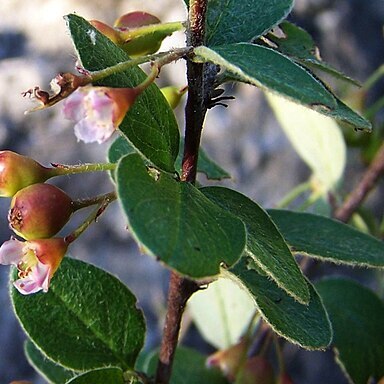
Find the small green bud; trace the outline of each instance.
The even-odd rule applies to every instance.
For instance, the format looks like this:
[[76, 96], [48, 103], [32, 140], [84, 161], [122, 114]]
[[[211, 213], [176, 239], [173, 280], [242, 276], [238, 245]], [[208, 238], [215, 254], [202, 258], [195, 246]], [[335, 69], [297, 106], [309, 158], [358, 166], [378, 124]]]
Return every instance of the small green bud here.
[[21, 189], [29, 185], [36, 183], [42, 183], [52, 176], [49, 169], [43, 166], [34, 160], [11, 151], [6, 150], [4, 151], [0, 151], [0, 197], [10, 197], [12, 196]]
[[181, 88], [174, 86], [168, 86], [160, 89], [164, 96], [168, 102], [172, 109], [174, 109], [178, 106], [180, 102], [182, 97], [187, 90], [189, 88], [185, 87]]
[[52, 185], [39, 183], [31, 185], [18, 191], [13, 197], [8, 215], [9, 224], [11, 229], [18, 235], [28, 240], [49, 238], [53, 236], [62, 229], [69, 219], [74, 210], [73, 204], [71, 198], [62, 190]]

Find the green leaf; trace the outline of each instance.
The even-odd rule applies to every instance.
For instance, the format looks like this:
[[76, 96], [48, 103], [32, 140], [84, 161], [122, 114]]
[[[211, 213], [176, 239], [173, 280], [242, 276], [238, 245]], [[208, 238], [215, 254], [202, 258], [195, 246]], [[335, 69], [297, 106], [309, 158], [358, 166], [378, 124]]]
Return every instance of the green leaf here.
[[157, 257], [171, 268], [175, 269], [181, 273], [194, 278], [204, 277], [218, 274], [220, 270], [220, 264], [232, 265], [237, 261], [244, 249], [246, 237], [244, 225], [239, 219], [214, 204], [190, 183], [179, 182], [169, 175], [163, 173], [148, 171], [140, 157], [134, 154], [127, 156], [120, 161], [117, 170], [117, 190], [129, 222], [130, 227], [135, 237], [149, 253]]
[[85, 370], [113, 365], [122, 367], [125, 369], [133, 367], [136, 357], [143, 346], [145, 333], [145, 326], [142, 312], [136, 308], [136, 299], [130, 291], [116, 278], [102, 270], [86, 263], [65, 257], [60, 267], [53, 278], [48, 293], [41, 293], [25, 296], [21, 295], [16, 289], [12, 287], [11, 295], [16, 315], [28, 336], [48, 358], [65, 367], [75, 370]]
[[236, 80], [248, 83], [259, 87], [264, 90], [270, 90], [301, 104], [303, 104], [315, 109], [332, 109], [336, 107], [336, 101], [331, 93], [316, 79], [307, 71], [288, 58], [270, 48], [246, 43], [240, 43], [214, 47], [210, 49], [206, 47], [199, 47], [195, 49], [196, 55], [203, 59], [219, 65], [234, 75]]
[[302, 213], [284, 210], [268, 210], [269, 213], [293, 251], [302, 254], [332, 262], [339, 264], [345, 264], [372, 267], [384, 267], [384, 243], [381, 241], [367, 234], [361, 232], [347, 225], [332, 219], [308, 213]]
[[354, 111], [348, 106], [336, 97], [337, 108], [332, 110], [319, 110], [319, 112], [325, 115], [333, 118], [341, 122], [348, 124], [354, 128], [368, 133], [372, 131], [372, 126], [370, 122], [360, 115]]
[[101, 368], [84, 373], [78, 376], [67, 382], [67, 384], [104, 384], [108, 383], [113, 384], [122, 384], [126, 383], [124, 377], [122, 369], [117, 367], [109, 367], [105, 368]]
[[[178, 154], [179, 138], [179, 131], [174, 114], [168, 103], [156, 85], [151, 85], [137, 100], [126, 116], [120, 126], [121, 132], [139, 152], [156, 166], [170, 172], [174, 172], [174, 162]], [[83, 67], [91, 72], [103, 69], [131, 59], [129, 56], [82, 18], [73, 14], [66, 16], [72, 39]], [[146, 77], [145, 73], [136, 66], [122, 73], [112, 75], [97, 84], [112, 87], [133, 87], [142, 82]]]
[[266, 93], [267, 99], [273, 110], [280, 124], [296, 151], [311, 169], [316, 182], [316, 186], [322, 190], [322, 194], [326, 195], [330, 190], [334, 190], [343, 175], [346, 162], [346, 146], [343, 135], [340, 128], [334, 120], [302, 106], [270, 93]]
[[206, 43], [209, 46], [215, 46], [232, 43], [243, 42], [249, 42], [263, 34], [288, 16], [293, 6], [293, 0], [244, 0], [240, 1], [234, 0], [209, 0], [207, 12]]
[[[205, 362], [207, 357], [192, 349], [184, 347], [179, 347], [176, 351], [170, 384], [200, 384], [204, 383], [208, 384], [228, 384], [227, 380], [220, 374], [218, 370], [212, 369], [207, 369]], [[158, 352], [153, 352], [148, 357], [144, 365], [141, 369], [148, 374], [152, 375], [155, 373], [158, 360]]]
[[227, 211], [233, 214], [243, 221], [246, 226], [247, 234], [246, 254], [269, 276], [273, 279], [279, 287], [283, 289], [290, 295], [302, 303], [307, 303], [310, 297], [307, 283], [282, 236], [273, 222], [266, 212], [257, 204], [243, 195], [230, 189], [221, 187], [209, 187], [200, 189], [208, 198]]
[[320, 298], [312, 285], [308, 281], [308, 288], [310, 292], [310, 300], [308, 305], [301, 304], [289, 296], [270, 279], [253, 268], [253, 262], [249, 263], [249, 258], [243, 257], [234, 267], [229, 270], [229, 276], [233, 278], [242, 286], [248, 290], [253, 297], [258, 308], [262, 316], [270, 325], [274, 331], [291, 342], [308, 349], [322, 349], [327, 347], [330, 343], [332, 339], [332, 329], [326, 312]]
[[337, 360], [350, 379], [356, 384], [366, 384], [371, 376], [379, 381], [384, 375], [384, 303], [370, 290], [351, 280], [331, 278], [318, 282], [316, 286], [323, 300], [329, 314], [334, 331], [333, 346], [335, 350]]
[[224, 349], [238, 342], [241, 337], [248, 326], [255, 313], [254, 302], [247, 292], [229, 279], [220, 278], [209, 284], [208, 288], [194, 293], [188, 302], [188, 309], [193, 319], [195, 324], [206, 341], [207, 341], [218, 349]]
[[[198, 162], [197, 167], [197, 171], [205, 174], [208, 179], [215, 180], [221, 180], [226, 178], [230, 178], [230, 175], [217, 164], [206, 154], [204, 150], [200, 148], [199, 151]], [[185, 142], [181, 141], [179, 155], [177, 159], [175, 164], [177, 170], [181, 170], [182, 160], [184, 148], [184, 143]]]
[[69, 380], [78, 374], [78, 371], [77, 373], [71, 370], [69, 370], [57, 364], [43, 355], [31, 341], [27, 340], [24, 345], [24, 350], [28, 361], [36, 371], [38, 371], [49, 383], [58, 384], [65, 384]]
[[265, 43], [275, 49], [299, 63], [309, 68], [318, 69], [331, 75], [338, 79], [343, 80], [357, 86], [361, 85], [357, 81], [345, 75], [321, 60], [318, 50], [310, 34], [303, 29], [285, 20], [279, 26], [281, 34], [276, 34], [271, 32], [261, 39], [256, 42], [261, 44]]
[[137, 153], [136, 149], [123, 137], [118, 137], [112, 144], [109, 149], [108, 154], [108, 158], [109, 162], [113, 163], [117, 163], [121, 158], [129, 154]]

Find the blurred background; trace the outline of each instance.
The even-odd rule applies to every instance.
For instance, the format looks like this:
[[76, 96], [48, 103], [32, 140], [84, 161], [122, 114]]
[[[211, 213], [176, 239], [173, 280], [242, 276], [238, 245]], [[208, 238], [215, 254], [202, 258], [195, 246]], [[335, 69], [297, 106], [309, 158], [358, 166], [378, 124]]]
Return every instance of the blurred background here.
[[[9, 149], [31, 157], [46, 165], [52, 162], [74, 164], [81, 162], [104, 161], [108, 145], [87, 145], [76, 142], [72, 123], [63, 119], [60, 105], [44, 111], [25, 115], [24, 111], [32, 107], [32, 103], [21, 96], [22, 92], [37, 85], [48, 90], [50, 81], [58, 72], [73, 71], [76, 59], [63, 18], [64, 14], [75, 13], [88, 19], [98, 19], [110, 24], [119, 16], [130, 11], [141, 10], [155, 14], [163, 21], [185, 20], [184, 2], [180, 0], [143, 1], [129, 0], [95, 0], [91, 2], [70, 0], [1, 0], [0, 5], [0, 149]], [[237, 97], [227, 109], [218, 106], [208, 113], [203, 138], [203, 146], [207, 153], [234, 177], [227, 184], [267, 207], [272, 207], [298, 183], [308, 178], [309, 170], [299, 158], [277, 123], [260, 91], [250, 86], [227, 87], [227, 92]], [[384, 0], [296, 0], [295, 7], [290, 19], [310, 32], [318, 45], [323, 59], [350, 76], [362, 82], [384, 61], [383, 25], [384, 21]], [[159, 344], [159, 320], [164, 314], [168, 273], [151, 258], [140, 254], [135, 244], [125, 229], [126, 223], [116, 202], [71, 248], [71, 254], [75, 257], [98, 265], [116, 275], [135, 293], [145, 313], [150, 331], [146, 341], [148, 349]], [[29, 380], [37, 384], [42, 383], [24, 358], [23, 349], [24, 335], [14, 316], [8, 297], [8, 267], [0, 266], [0, 384], [18, 379]], [[288, 364], [292, 364], [292, 375], [296, 383], [346, 383], [338, 367], [334, 365], [330, 354], [318, 352], [304, 354], [295, 347], [291, 347]], [[112, 187], [107, 174], [91, 174], [55, 180], [55, 184], [66, 190], [74, 199], [110, 191]], [[184, 62], [169, 65], [162, 73], [158, 84], [163, 86], [171, 84], [185, 85]], [[9, 199], [2, 198], [0, 202], [0, 242], [8, 240], [12, 232], [8, 229], [7, 214]], [[360, 176], [359, 169], [353, 168], [353, 151], [348, 154], [352, 160], [346, 188], [356, 182]], [[181, 32], [164, 42], [163, 49], [183, 45], [184, 37]], [[383, 93], [383, 83], [378, 83], [370, 96], [374, 98]], [[182, 130], [183, 124], [182, 105], [176, 110]], [[370, 204], [375, 205], [381, 200], [377, 193], [370, 197]]]

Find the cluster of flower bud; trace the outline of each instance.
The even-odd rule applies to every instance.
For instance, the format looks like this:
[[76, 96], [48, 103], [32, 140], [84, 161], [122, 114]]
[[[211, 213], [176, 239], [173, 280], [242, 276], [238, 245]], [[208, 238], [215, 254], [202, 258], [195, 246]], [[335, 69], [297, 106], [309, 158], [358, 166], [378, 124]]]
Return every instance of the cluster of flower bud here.
[[8, 217], [10, 227], [15, 233], [27, 241], [22, 241], [12, 238], [4, 243], [0, 248], [0, 264], [11, 264], [17, 266], [19, 279], [14, 282], [14, 286], [23, 294], [35, 293], [41, 290], [47, 291], [51, 279], [58, 267], [67, 250], [68, 245], [64, 238], [54, 237], [68, 221], [74, 209], [71, 198], [62, 190], [52, 185], [43, 182], [55, 175], [54, 169], [44, 167], [32, 159], [10, 151], [0, 151], [0, 189], [2, 197], [12, 197]]
[[261, 355], [248, 356], [249, 344], [249, 338], [243, 338], [240, 342], [226, 349], [220, 350], [208, 357], [206, 364], [208, 368], [218, 367], [228, 380], [230, 383], [234, 382], [237, 384], [252, 384], [256, 383], [271, 384], [293, 384], [293, 382], [286, 372], [281, 372], [276, 378], [272, 365], [266, 357]]

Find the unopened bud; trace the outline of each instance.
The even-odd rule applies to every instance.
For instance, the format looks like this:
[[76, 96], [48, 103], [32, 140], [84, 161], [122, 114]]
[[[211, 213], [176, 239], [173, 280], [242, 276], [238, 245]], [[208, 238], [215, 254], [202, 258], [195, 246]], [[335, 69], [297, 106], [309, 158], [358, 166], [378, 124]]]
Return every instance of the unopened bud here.
[[166, 36], [159, 35], [152, 32], [148, 32], [144, 30], [140, 31], [140, 28], [151, 25], [161, 24], [161, 21], [155, 16], [145, 12], [136, 11], [136, 12], [127, 13], [116, 20], [113, 26], [120, 32], [121, 46], [129, 56], [139, 56], [154, 53], [159, 49], [163, 40]]
[[236, 384], [253, 384], [257, 383], [268, 384], [274, 384], [275, 382], [274, 374], [273, 369], [271, 365], [268, 360], [263, 357], [259, 356], [253, 356], [246, 361], [239, 372], [236, 378]]
[[49, 169], [43, 166], [34, 160], [11, 151], [6, 150], [4, 151], [0, 151], [0, 197], [10, 197], [12, 196], [21, 189], [29, 185], [36, 183], [40, 183], [45, 181], [52, 176]]
[[249, 345], [249, 341], [246, 339], [242, 339], [239, 343], [232, 346], [224, 350], [220, 350], [212, 355], [208, 357], [206, 363], [207, 367], [218, 367], [228, 379], [228, 380], [233, 381], [235, 380], [237, 373], [245, 360]]
[[42, 239], [51, 237], [61, 230], [63, 226], [67, 223], [73, 211], [73, 206], [71, 198], [62, 190], [50, 184], [34, 184], [17, 192], [11, 201], [11, 205], [8, 216], [9, 224], [12, 230], [20, 236], [28, 240], [33, 239]]
[[118, 46], [121, 43], [119, 33], [117, 30], [106, 24], [100, 21], [96, 20], [91, 20], [90, 23], [93, 26], [101, 33], [107, 37]]
[[187, 90], [189, 88], [185, 87], [181, 88], [174, 86], [168, 86], [160, 89], [172, 109], [174, 109], [178, 106], [180, 102], [182, 97]]
[[277, 384], [294, 384], [294, 383], [290, 376], [285, 372], [278, 377]]

